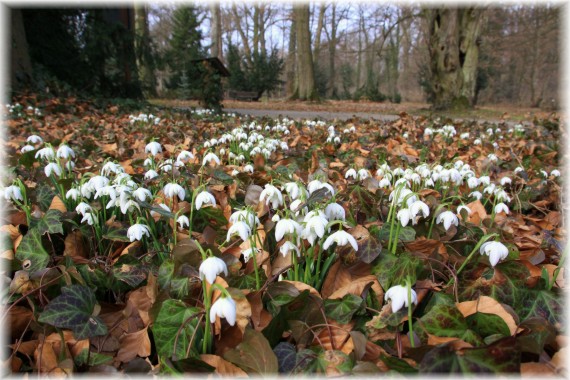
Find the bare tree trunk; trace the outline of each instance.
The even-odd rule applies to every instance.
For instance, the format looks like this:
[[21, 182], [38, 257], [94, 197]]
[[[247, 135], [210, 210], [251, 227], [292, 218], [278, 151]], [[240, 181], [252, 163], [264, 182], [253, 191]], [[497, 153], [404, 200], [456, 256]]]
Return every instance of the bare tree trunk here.
[[259, 52], [259, 35], [260, 13], [260, 9], [259, 5], [255, 5], [254, 7], [253, 24], [253, 50], [255, 55], [257, 56]]
[[338, 96], [335, 85], [336, 73], [335, 61], [336, 57], [337, 37], [337, 28], [336, 9], [337, 3], [333, 2], [331, 5], [331, 31], [329, 43], [329, 79], [328, 98], [335, 98]]
[[29, 85], [32, 79], [32, 68], [26, 36], [21, 9], [11, 9], [11, 29], [12, 33], [11, 38], [11, 84], [12, 90], [24, 88], [22, 87]]
[[210, 53], [212, 57], [217, 57], [221, 60], [223, 59], [222, 40], [222, 29], [221, 16], [220, 3], [216, 2], [212, 2], [210, 5], [211, 17], [212, 22], [211, 25], [211, 41], [212, 39], [211, 51]]
[[139, 72], [142, 89], [147, 94], [151, 96], [156, 96], [156, 78], [154, 70], [154, 64], [151, 49], [151, 43], [149, 31], [147, 6], [143, 3], [135, 3], [135, 41], [136, 61]]
[[313, 53], [313, 62], [314, 62], [318, 59], [320, 51], [321, 46], [321, 34], [323, 29], [325, 10], [326, 12], [326, 7], [324, 4], [320, 4], [319, 13], [317, 24], [317, 30], [316, 30], [314, 46]]
[[291, 12], [291, 25], [289, 29], [288, 53], [285, 65], [286, 79], [286, 96], [289, 98], [294, 97], [295, 90], [297, 86], [296, 79], [296, 24], [294, 14], [294, 12]]
[[297, 73], [298, 81], [295, 93], [295, 97], [301, 100], [318, 100], [318, 95], [315, 82], [312, 56], [311, 45], [311, 38], [309, 25], [310, 19], [310, 10], [308, 4], [297, 4], [293, 5], [296, 26], [297, 48]]
[[460, 9], [444, 7], [436, 9], [428, 9], [429, 33], [428, 31], [431, 77], [434, 93], [434, 109], [468, 108], [474, 105], [479, 49], [479, 35], [484, 19], [483, 9], [473, 7]]
[[[239, 35], [241, 37], [244, 48], [245, 57], [249, 64], [251, 64], [251, 56], [252, 56], [248, 38], [243, 29], [241, 23], [242, 15], [239, 14], [235, 2], [232, 6], [232, 12], [235, 20], [233, 20]], [[247, 15], [242, 17], [247, 18]]]

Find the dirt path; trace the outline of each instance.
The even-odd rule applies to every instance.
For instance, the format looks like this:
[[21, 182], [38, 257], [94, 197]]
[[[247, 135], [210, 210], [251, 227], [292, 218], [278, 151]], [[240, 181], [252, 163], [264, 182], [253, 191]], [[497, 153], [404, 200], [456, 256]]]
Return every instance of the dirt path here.
[[233, 113], [237, 113], [245, 115], [250, 115], [256, 117], [261, 117], [266, 116], [274, 118], [281, 116], [296, 120], [303, 119], [343, 120], [347, 120], [355, 117], [365, 119], [372, 119], [384, 121], [391, 121], [396, 120], [400, 117], [396, 115], [362, 112], [352, 112], [354, 113], [345, 112], [313, 111], [276, 110], [245, 109], [234, 108], [224, 108], [224, 112]]

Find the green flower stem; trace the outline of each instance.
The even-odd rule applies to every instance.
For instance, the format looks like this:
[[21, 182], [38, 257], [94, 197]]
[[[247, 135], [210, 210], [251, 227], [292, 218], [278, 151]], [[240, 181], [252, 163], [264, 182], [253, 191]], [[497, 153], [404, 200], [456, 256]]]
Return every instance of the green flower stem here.
[[398, 224], [396, 228], [395, 237], [391, 252], [394, 256], [396, 253], [396, 249], [399, 238], [400, 231], [401, 227], [401, 223], [398, 222]]
[[497, 198], [493, 197], [492, 212], [491, 217], [491, 221], [490, 225], [492, 226], [493, 225], [496, 214], [495, 209], [496, 203], [496, 199]]
[[408, 309], [408, 324], [410, 340], [411, 347], [414, 348], [415, 346], [415, 340], [413, 330], [412, 317], [413, 311], [411, 289], [411, 284], [408, 278], [407, 283], [407, 287]]
[[[494, 237], [499, 236], [497, 233], [492, 233], [484, 236], [483, 236], [465, 260], [457, 271], [456, 274], [457, 277], [460, 273], [468, 263], [476, 252], [480, 249], [481, 245], [490, 239]], [[454, 277], [452, 277], [448, 282], [447, 286], [450, 286], [454, 281]]]
[[[307, 258], [305, 262], [304, 283], [309, 284], [310, 278], [309, 280], [310, 271], [311, 273], [310, 265], [312, 265], [313, 260], [314, 248], [315, 247], [310, 247], [305, 256]], [[320, 251], [319, 253], [319, 259], [320, 261]], [[292, 254], [297, 254], [293, 252]], [[319, 262], [316, 264], [318, 265]]]
[[195, 205], [195, 200], [197, 189], [196, 189], [192, 192], [191, 205], [190, 203], [191, 206], [189, 222], [189, 235], [190, 239], [192, 237], [193, 223], [193, 216]]
[[260, 280], [257, 262], [256, 258], [257, 254], [257, 250], [255, 242], [255, 238], [251, 235], [249, 239], [250, 243], [250, 249], [252, 249], [253, 250], [252, 255], [254, 265], [254, 269], [256, 282], [256, 290], [260, 290]]
[[436, 209], [433, 214], [432, 221], [431, 219], [430, 227], [428, 232], [427, 239], [431, 239], [432, 232], [435, 222], [437, 218], [436, 216], [438, 211], [447, 204], [441, 203]]
[[202, 353], [207, 355], [210, 351], [211, 347], [211, 323], [210, 318], [211, 298], [212, 292], [208, 293], [207, 288], [207, 281], [202, 281], [204, 297], [205, 317], [205, 330], [202, 348]]

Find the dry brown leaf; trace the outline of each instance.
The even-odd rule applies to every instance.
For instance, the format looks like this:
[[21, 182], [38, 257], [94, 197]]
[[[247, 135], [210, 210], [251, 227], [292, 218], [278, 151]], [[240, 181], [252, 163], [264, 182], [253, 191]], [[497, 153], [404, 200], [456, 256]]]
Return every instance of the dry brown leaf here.
[[151, 343], [148, 334], [148, 326], [139, 331], [123, 335], [120, 339], [120, 348], [116, 355], [116, 359], [125, 363], [133, 360], [136, 356], [143, 357], [148, 357], [151, 353]]
[[288, 283], [294, 286], [299, 292], [303, 292], [305, 290], [309, 290], [309, 293], [314, 295], [320, 298], [320, 295], [317, 290], [310, 286], [302, 282], [296, 281], [283, 280], [282, 282], [284, 283]]
[[49, 207], [50, 211], [52, 209], [57, 210], [63, 213], [67, 212], [67, 209], [65, 205], [59, 196], [56, 195], [52, 200], [52, 201]]
[[247, 373], [240, 368], [218, 356], [217, 355], [201, 354], [200, 359], [209, 365], [215, 368], [215, 373], [222, 377], [249, 377]]
[[65, 239], [65, 243], [64, 256], [78, 257], [89, 258], [89, 247], [86, 246], [86, 243], [80, 230], [75, 230], [68, 234]]
[[517, 329], [517, 324], [514, 317], [511, 314], [503, 305], [491, 297], [485, 296], [480, 296], [477, 300], [461, 302], [456, 304], [458, 310], [462, 313], [464, 317], [467, 317], [478, 312], [483, 313], [496, 315], [503, 319], [507, 325], [511, 334], [514, 335]]
[[471, 213], [468, 218], [468, 222], [478, 225], [487, 217], [487, 214], [485, 209], [482, 203], [478, 200], [475, 201], [470, 203], [466, 205], [471, 211]]
[[371, 284], [371, 287], [374, 291], [379, 302], [382, 302], [383, 297], [384, 293], [378, 281], [376, 276], [372, 275], [368, 275], [360, 278], [354, 279], [348, 284], [337, 290], [327, 298], [334, 299], [343, 298], [347, 294], [352, 294], [357, 296], [361, 296], [365, 288]]

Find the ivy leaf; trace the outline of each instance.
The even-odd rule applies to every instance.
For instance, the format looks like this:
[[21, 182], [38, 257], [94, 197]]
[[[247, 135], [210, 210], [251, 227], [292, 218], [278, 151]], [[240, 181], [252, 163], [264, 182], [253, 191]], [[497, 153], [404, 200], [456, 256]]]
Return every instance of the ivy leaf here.
[[[199, 317], [200, 309], [193, 307], [189, 307], [183, 302], [178, 300], [168, 299], [162, 303], [160, 310], [152, 328], [158, 355], [180, 359], [184, 359], [188, 357], [197, 357], [198, 355], [197, 347], [202, 335], [202, 330], [197, 328]], [[186, 354], [188, 347], [191, 344], [188, 356]]]
[[224, 171], [217, 169], [212, 173], [212, 177], [222, 182], [226, 185], [231, 185], [234, 181], [233, 177], [232, 177], [224, 172]]
[[517, 340], [520, 345], [523, 352], [529, 352], [539, 355], [543, 352], [545, 344], [550, 344], [554, 342], [556, 337], [556, 329], [547, 321], [541, 317], [533, 317], [522, 322], [519, 327], [525, 330], [522, 334], [517, 335]]
[[94, 292], [90, 288], [80, 285], [70, 285], [62, 288], [62, 294], [51, 301], [40, 315], [39, 322], [49, 324], [60, 328], [71, 329], [76, 339], [80, 340], [95, 336], [98, 336], [107, 334], [107, 327], [99, 317], [93, 314], [97, 303]]
[[63, 234], [63, 227], [61, 221], [62, 214], [61, 211], [55, 209], [51, 209], [46, 212], [42, 218], [38, 219], [32, 219], [31, 224], [32, 228], [37, 228], [40, 234], [43, 235], [47, 233], [54, 234], [59, 233]]
[[498, 373], [520, 373], [521, 352], [513, 337], [508, 337], [497, 341], [490, 345], [476, 348], [467, 348], [456, 350], [451, 342], [437, 346], [425, 355], [419, 366], [420, 374], [426, 374], [438, 373], [455, 374], [483, 373], [495, 375]]
[[523, 320], [534, 317], [541, 317], [545, 319], [550, 323], [554, 325], [564, 323], [564, 311], [561, 297], [552, 291], [544, 290], [530, 290], [524, 302], [519, 314]]
[[471, 331], [465, 319], [459, 310], [455, 306], [441, 305], [436, 305], [420, 319], [418, 325], [426, 332], [439, 337], [456, 337], [474, 345], [479, 345], [482, 343], [482, 339], [472, 330]]
[[360, 309], [364, 301], [362, 298], [352, 294], [347, 294], [340, 299], [328, 299], [324, 301], [325, 314], [329, 317], [333, 319], [342, 324], [346, 324], [351, 320], [353, 315]]
[[34, 149], [34, 150], [26, 152], [20, 155], [18, 162], [22, 165], [28, 169], [31, 169], [35, 160], [35, 155], [38, 150], [39, 149]]
[[288, 342], [280, 342], [273, 350], [277, 358], [278, 362], [279, 369], [279, 373], [288, 373], [292, 371], [295, 367], [297, 359], [297, 354], [296, 349], [294, 345]]
[[269, 343], [262, 333], [251, 329], [246, 329], [244, 335], [242, 342], [235, 348], [228, 351], [223, 355], [224, 359], [229, 361], [238, 366], [248, 373], [253, 372], [257, 374], [264, 374], [273, 375], [278, 372], [279, 366], [277, 358], [270, 346]]
[[46, 268], [50, 258], [49, 254], [44, 248], [41, 241], [41, 234], [37, 228], [31, 228], [23, 238], [21, 243], [18, 247], [15, 257], [22, 262], [23, 268], [29, 272], [33, 272], [44, 269]]

